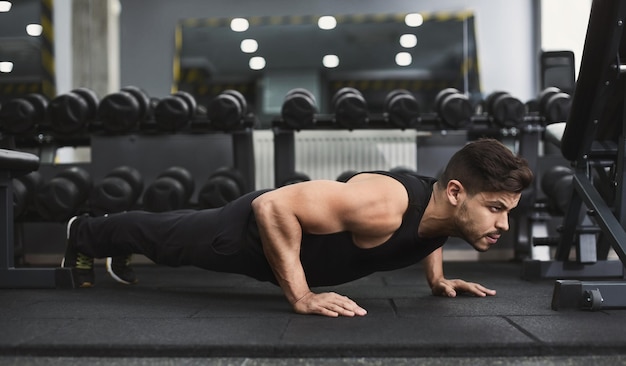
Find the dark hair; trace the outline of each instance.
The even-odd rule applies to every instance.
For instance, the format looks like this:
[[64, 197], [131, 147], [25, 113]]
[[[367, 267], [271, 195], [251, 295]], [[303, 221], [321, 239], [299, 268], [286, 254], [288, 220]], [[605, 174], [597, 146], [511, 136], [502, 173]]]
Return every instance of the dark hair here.
[[439, 179], [443, 189], [452, 179], [460, 181], [469, 194], [475, 194], [481, 192], [497, 192], [504, 191], [516, 193], [520, 193], [530, 185], [533, 178], [533, 174], [525, 159], [514, 154], [511, 150], [498, 140], [485, 138], [477, 140], [466, 145], [452, 156]]

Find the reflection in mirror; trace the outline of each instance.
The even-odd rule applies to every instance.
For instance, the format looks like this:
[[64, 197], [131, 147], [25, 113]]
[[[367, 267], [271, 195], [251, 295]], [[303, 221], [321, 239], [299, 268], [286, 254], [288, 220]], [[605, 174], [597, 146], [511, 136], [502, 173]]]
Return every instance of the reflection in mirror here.
[[[471, 100], [480, 100], [479, 73], [474, 28], [474, 15], [470, 12], [454, 13], [433, 13], [314, 16], [189, 19], [181, 21], [177, 30], [174, 70], [174, 88], [192, 93], [205, 107], [211, 99], [225, 89], [235, 89], [244, 94], [248, 102], [249, 110], [261, 117], [278, 116], [285, 94], [293, 88], [306, 88], [315, 95], [321, 113], [330, 113], [332, 96], [343, 87], [353, 87], [362, 92], [371, 113], [383, 112], [386, 94], [395, 89], [406, 89], [416, 97], [423, 111], [431, 111], [436, 94], [442, 89], [452, 87], [468, 94]], [[260, 127], [268, 127], [268, 118], [260, 118], [266, 125]]]
[[22, 0], [18, 1], [0, 1], [0, 102], [32, 93], [42, 93], [48, 97], [54, 96], [54, 68], [51, 2], [38, 0]]

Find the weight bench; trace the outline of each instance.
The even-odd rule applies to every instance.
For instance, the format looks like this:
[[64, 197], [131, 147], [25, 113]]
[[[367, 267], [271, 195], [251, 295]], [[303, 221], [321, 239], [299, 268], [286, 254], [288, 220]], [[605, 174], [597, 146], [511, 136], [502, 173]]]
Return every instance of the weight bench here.
[[[539, 263], [544, 278], [561, 278], [555, 282], [552, 301], [552, 309], [581, 308], [594, 310], [606, 308], [626, 308], [626, 283], [625, 279], [626, 249], [626, 79], [626, 44], [625, 30], [626, 24], [626, 2], [619, 0], [595, 0], [592, 5], [580, 69], [569, 117], [561, 133], [557, 124], [546, 132], [546, 140], [552, 140], [559, 144], [563, 157], [573, 163], [573, 192], [563, 219], [563, 227], [556, 249], [554, 261]], [[619, 260], [610, 261], [606, 259], [611, 248], [617, 253]], [[581, 281], [577, 279], [566, 279], [577, 275], [581, 278], [602, 278], [601, 281]], [[570, 260], [570, 252], [575, 245], [577, 250], [577, 260]]]
[[74, 283], [70, 269], [60, 268], [14, 268], [14, 226], [12, 178], [26, 174], [39, 168], [39, 158], [33, 154], [4, 149], [0, 149], [0, 209], [2, 213], [0, 217], [0, 269], [0, 288], [74, 288]]

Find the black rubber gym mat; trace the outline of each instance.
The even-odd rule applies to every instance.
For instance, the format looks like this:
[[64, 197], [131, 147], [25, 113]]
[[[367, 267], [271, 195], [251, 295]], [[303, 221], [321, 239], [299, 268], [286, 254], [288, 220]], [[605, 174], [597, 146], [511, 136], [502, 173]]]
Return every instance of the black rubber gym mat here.
[[63, 290], [0, 290], [0, 356], [145, 357], [402, 357], [427, 357], [458, 356], [462, 357], [600, 355], [626, 353], [626, 310], [607, 310], [592, 312], [576, 310], [557, 312], [550, 309], [553, 281], [527, 282], [520, 280], [520, 264], [489, 262], [445, 263], [446, 276], [478, 282], [498, 291], [496, 297], [478, 298], [461, 294], [453, 299], [432, 296], [419, 265], [392, 272], [376, 274], [352, 283], [330, 289], [351, 297], [369, 311], [367, 317], [334, 319], [293, 314], [277, 287], [239, 276], [204, 271], [192, 268], [173, 268], [145, 265], [136, 267], [140, 283], [134, 286], [121, 286], [106, 276], [103, 268], [98, 267], [96, 288], [89, 289]]

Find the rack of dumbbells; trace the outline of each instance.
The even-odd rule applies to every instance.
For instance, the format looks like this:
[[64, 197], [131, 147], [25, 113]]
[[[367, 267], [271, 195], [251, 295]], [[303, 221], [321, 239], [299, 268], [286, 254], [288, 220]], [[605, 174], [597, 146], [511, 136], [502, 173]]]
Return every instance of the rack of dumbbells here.
[[[0, 140], [3, 148], [31, 152], [41, 160], [38, 169], [11, 179], [14, 224], [8, 224], [13, 231], [15, 246], [6, 251], [12, 253], [11, 265], [24, 266], [24, 252], [59, 254], [63, 252], [65, 239], [65, 222], [76, 214], [102, 215], [137, 209], [158, 212], [171, 210], [220, 207], [256, 187], [252, 133], [257, 117], [248, 112], [245, 98], [235, 90], [225, 90], [204, 106], [198, 106], [193, 96], [181, 91], [160, 99], [151, 98], [138, 87], [128, 86], [101, 99], [88, 88], [79, 88], [50, 100], [35, 94], [13, 99], [3, 104], [0, 109]], [[57, 164], [54, 160], [55, 152], [62, 146], [90, 146], [90, 160], [83, 163]]]
[[[506, 138], [514, 140], [519, 153], [527, 159], [534, 171], [541, 164], [540, 148], [546, 125], [553, 122], [566, 120], [571, 97], [555, 88], [546, 89], [534, 100], [524, 103], [509, 93], [500, 91], [489, 94], [485, 99], [473, 104], [466, 95], [453, 88], [442, 89], [435, 97], [433, 111], [424, 112], [414, 95], [406, 90], [393, 90], [385, 96], [384, 111], [380, 113], [370, 113], [367, 102], [358, 89], [347, 87], [339, 90], [331, 97], [329, 113], [321, 113], [314, 97], [309, 91], [300, 88], [289, 91], [284, 98], [280, 116], [273, 121], [275, 185], [280, 186], [310, 179], [305, 172], [297, 171], [295, 153], [295, 133], [310, 130], [330, 130], [396, 129], [437, 132], [444, 133], [451, 130], [465, 132], [468, 141], [481, 137]], [[515, 213], [515, 257], [522, 259], [530, 255], [532, 222], [533, 213], [536, 209], [536, 186], [531, 186], [523, 195], [524, 199]], [[348, 169], [336, 179], [344, 180], [354, 172]], [[542, 211], [546, 204], [540, 201], [539, 206]]]

